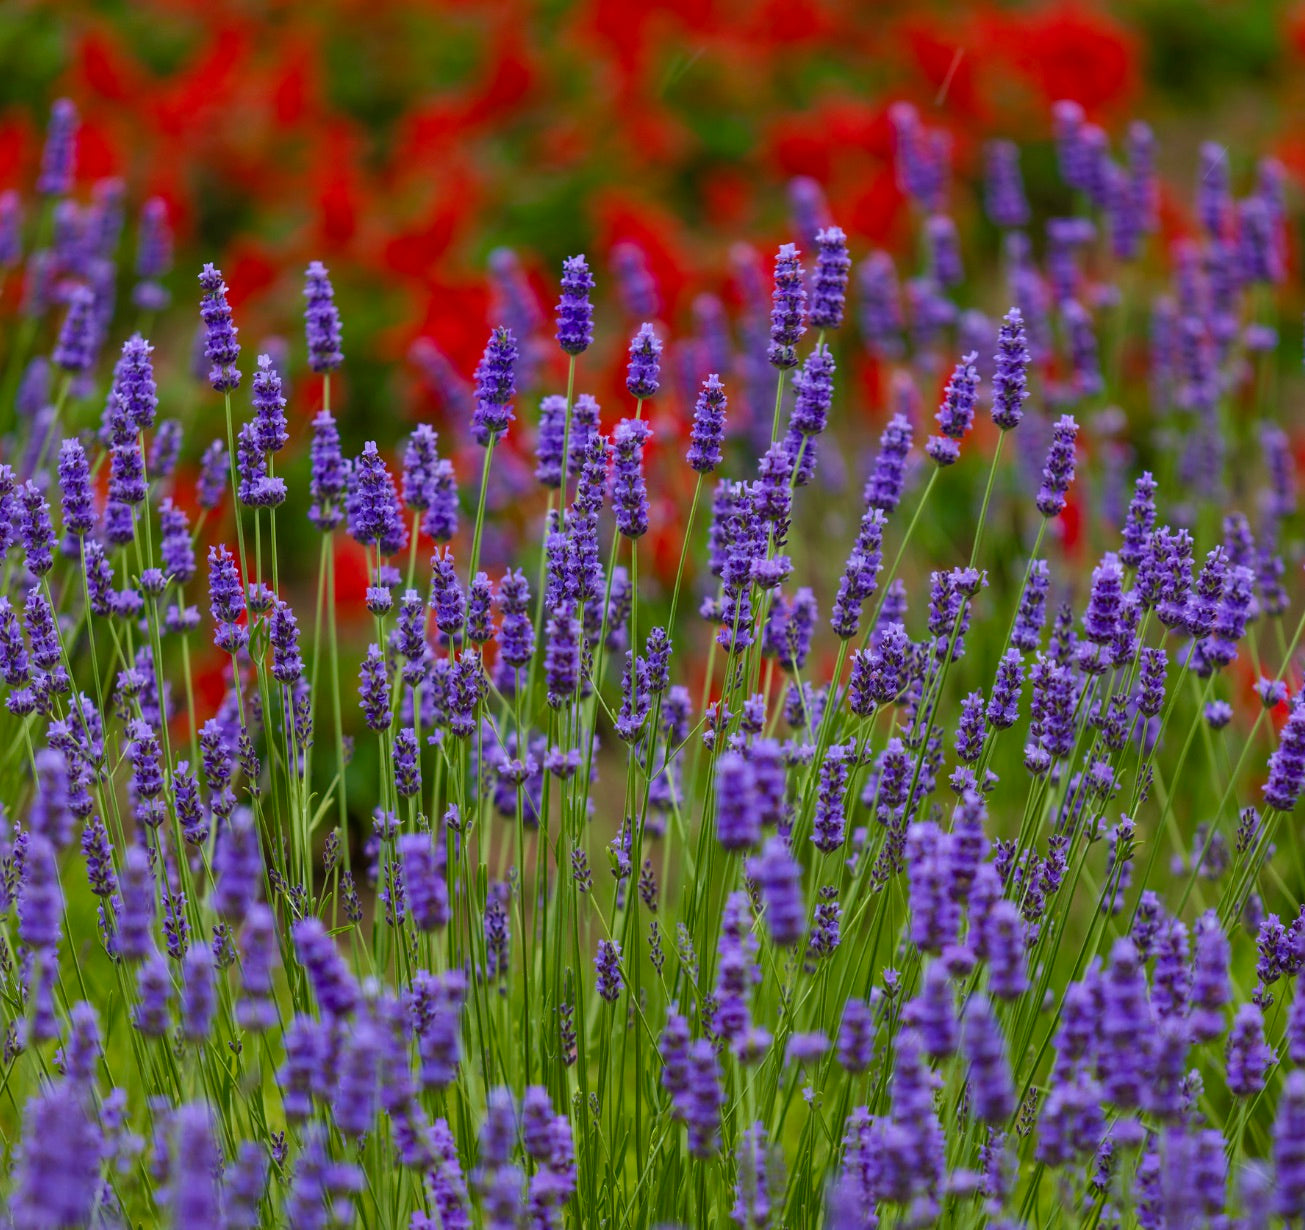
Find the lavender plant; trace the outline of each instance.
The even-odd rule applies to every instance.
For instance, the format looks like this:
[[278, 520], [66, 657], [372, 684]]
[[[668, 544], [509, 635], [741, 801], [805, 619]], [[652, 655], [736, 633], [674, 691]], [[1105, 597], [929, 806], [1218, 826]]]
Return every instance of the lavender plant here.
[[[1134, 125], [1122, 164], [1073, 103], [1055, 109], [1056, 151], [1074, 214], [1048, 220], [1045, 262], [1034, 261], [1017, 146], [994, 144], [983, 198], [1000, 238], [1004, 282], [973, 283], [951, 215], [947, 144], [908, 106], [894, 109], [900, 183], [918, 208], [925, 265], [904, 279], [882, 251], [857, 265], [859, 341], [843, 325], [853, 257], [812, 181], [794, 187], [796, 243], [779, 248], [769, 300], [755, 254], [739, 251], [740, 318], [700, 303], [699, 336], [676, 342], [658, 321], [619, 330], [583, 255], [563, 263], [553, 344], [515, 256], [493, 254], [496, 319], [470, 391], [428, 343], [419, 360], [453, 399], [452, 448], [427, 424], [347, 453], [331, 398], [347, 337], [327, 268], [306, 270], [303, 351], [322, 403], [306, 430], [286, 420], [287, 357], [244, 358], [221, 270], [203, 266], [196, 301], [206, 401], [183, 433], [147, 327], [168, 308], [171, 243], [161, 202], [142, 209], [131, 312], [114, 312], [115, 193], [72, 199], [76, 111], [56, 106], [27, 233], [15, 200], [4, 210], [7, 269], [27, 239], [23, 320], [5, 334], [0, 477], [0, 1028], [0, 1221], [11, 1226], [713, 1226], [1269, 1226], [1305, 1219], [1305, 887], [1293, 814], [1305, 785], [1305, 706], [1286, 567], [1300, 555], [1290, 438], [1272, 421], [1276, 286], [1286, 270], [1279, 170], [1267, 162], [1244, 201], [1217, 146], [1202, 152], [1198, 240], [1179, 245], [1150, 305], [1126, 267], [1157, 246], [1152, 134]], [[840, 373], [868, 360], [887, 391], [877, 449], [858, 456], [860, 408]], [[366, 619], [342, 624], [336, 561], [346, 539], [366, 558]], [[660, 299], [641, 252], [618, 251], [619, 301], [651, 315]], [[591, 348], [626, 349], [628, 405], [603, 413]], [[504, 485], [538, 532], [504, 550]], [[206, 708], [194, 664], [217, 654], [223, 695]], [[678, 565], [661, 568], [647, 542], [672, 533], [681, 489]], [[454, 462], [465, 439], [481, 449], [479, 485], [459, 483]], [[938, 390], [937, 433], [918, 447], [927, 392]], [[318, 538], [316, 576], [283, 544]], [[1150, 314], [1145, 376], [1131, 341]]]

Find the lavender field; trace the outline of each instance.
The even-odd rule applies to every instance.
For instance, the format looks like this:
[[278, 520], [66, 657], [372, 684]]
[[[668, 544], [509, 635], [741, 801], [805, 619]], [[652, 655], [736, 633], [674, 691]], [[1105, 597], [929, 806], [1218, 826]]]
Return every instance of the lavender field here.
[[[284, 338], [250, 346], [219, 264], [174, 269], [169, 208], [107, 179], [73, 190], [81, 116], [66, 100], [53, 108], [36, 182], [0, 196], [0, 695], [0, 1227], [374, 1227], [1257, 1227], [1305, 1225], [1305, 865], [1296, 807], [1305, 787], [1297, 322], [1283, 310], [1297, 227], [1281, 163], [1209, 142], [1178, 184], [1155, 171], [1166, 134], [1138, 121], [1109, 136], [1069, 102], [1047, 117], [1056, 180], [1026, 194], [1019, 145], [989, 142], [978, 182], [954, 175], [950, 143], [914, 105], [892, 109], [897, 185], [910, 201], [914, 258], [849, 241], [815, 180], [790, 184], [789, 240], [767, 250], [737, 238], [728, 295], [698, 299], [691, 323], [663, 312], [653, 263], [632, 243], [607, 260], [568, 257], [541, 294], [524, 254], [498, 247], [486, 262], [492, 320], [474, 373], [422, 338], [407, 361], [439, 410], [408, 422], [369, 385], [350, 402], [351, 302], [316, 260], [281, 307]], [[1162, 226], [1161, 202], [1182, 199], [1193, 226]]]

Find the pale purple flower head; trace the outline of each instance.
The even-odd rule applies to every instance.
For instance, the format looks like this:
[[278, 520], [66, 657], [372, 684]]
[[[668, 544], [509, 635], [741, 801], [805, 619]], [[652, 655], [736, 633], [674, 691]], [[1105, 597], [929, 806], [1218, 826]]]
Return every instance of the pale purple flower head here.
[[310, 369], [320, 374], [329, 373], [340, 366], [344, 357], [341, 346], [342, 335], [339, 313], [334, 301], [334, 293], [327, 269], [320, 261], [312, 261], [306, 269], [304, 296], [306, 300], [305, 317], [305, 336]]
[[229, 393], [240, 384], [241, 374], [237, 366], [240, 350], [228, 300], [228, 289], [219, 270], [210, 263], [205, 265], [198, 279], [204, 294], [201, 300], [201, 316], [205, 330], [204, 356], [210, 364], [209, 380], [215, 391]]
[[595, 283], [584, 256], [579, 255], [564, 260], [560, 295], [556, 310], [556, 338], [562, 350], [573, 357], [582, 354], [593, 342], [593, 310], [590, 295]]
[[478, 444], [487, 445], [492, 437], [507, 430], [514, 417], [512, 403], [516, 395], [515, 374], [518, 357], [517, 341], [510, 330], [500, 327], [493, 331], [476, 371], [475, 406], [471, 433]]
[[53, 104], [36, 187], [40, 194], [50, 196], [61, 196], [69, 192], [72, 186], [76, 151], [76, 142], [79, 119], [77, 109], [71, 100], [62, 97]]

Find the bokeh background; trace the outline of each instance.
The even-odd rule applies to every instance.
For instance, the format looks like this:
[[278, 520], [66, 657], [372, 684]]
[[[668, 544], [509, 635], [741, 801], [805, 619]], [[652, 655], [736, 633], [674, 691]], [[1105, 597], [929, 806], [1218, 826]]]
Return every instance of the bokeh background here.
[[[78, 180], [123, 176], [135, 201], [154, 193], [166, 198], [179, 239], [174, 291], [188, 297], [202, 259], [221, 261], [247, 338], [291, 328], [303, 264], [317, 256], [329, 263], [346, 306], [351, 382], [370, 396], [398, 397], [381, 370], [419, 335], [431, 336], [468, 375], [483, 344], [490, 303], [484, 275], [488, 253], [499, 244], [518, 249], [546, 304], [559, 259], [582, 250], [600, 270], [621, 239], [638, 241], [654, 269], [667, 321], [685, 316], [696, 292], [728, 289], [730, 243], [744, 235], [760, 248], [788, 237], [785, 183], [797, 174], [817, 178], [856, 250], [905, 242], [909, 228], [893, 172], [889, 103], [905, 97], [953, 137], [957, 174], [977, 174], [982, 140], [994, 134], [1048, 145], [1050, 102], [1071, 97], [1116, 136], [1133, 115], [1150, 119], [1160, 136], [1161, 166], [1187, 185], [1199, 140], [1216, 132], [1239, 160], [1274, 152], [1296, 176], [1305, 171], [1305, 138], [1292, 120], [1305, 100], [1305, 8], [1256, 0], [1135, 0], [1099, 5], [892, 2], [888, 0], [479, 0], [474, 4], [419, 0], [193, 0], [10, 0], [0, 8], [0, 187], [31, 183], [50, 100], [66, 93], [83, 111]], [[1024, 152], [1033, 200], [1058, 189], [1049, 150]], [[952, 204], [963, 225], [979, 204], [960, 191]], [[1171, 228], [1186, 202], [1166, 200]]]

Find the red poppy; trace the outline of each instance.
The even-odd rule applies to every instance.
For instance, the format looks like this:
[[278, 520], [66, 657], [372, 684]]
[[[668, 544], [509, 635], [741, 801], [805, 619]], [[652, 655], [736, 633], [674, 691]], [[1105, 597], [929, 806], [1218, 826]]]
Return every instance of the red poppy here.
[[1131, 99], [1137, 84], [1135, 40], [1117, 23], [1098, 10], [1085, 9], [1075, 4], [1051, 6], [1033, 15], [1022, 15], [1018, 23], [1011, 21], [1009, 36], [1014, 65], [1039, 89], [1048, 102], [1064, 99], [1076, 100], [1090, 111], [1121, 107]]

